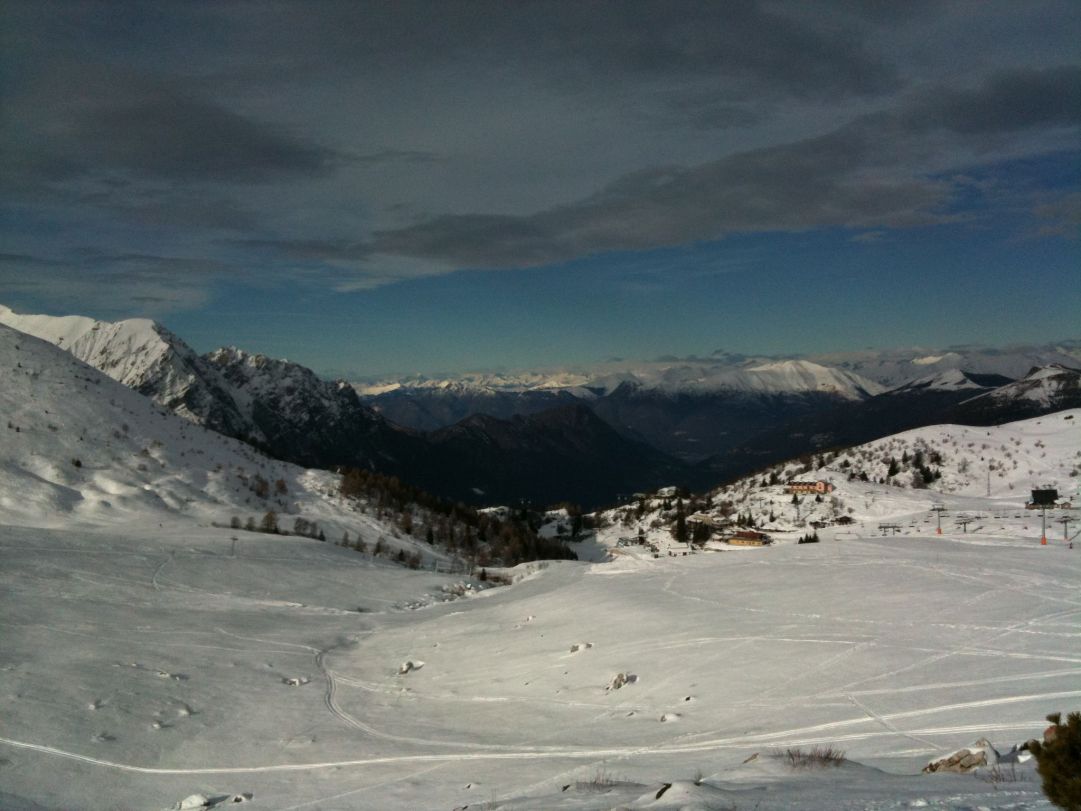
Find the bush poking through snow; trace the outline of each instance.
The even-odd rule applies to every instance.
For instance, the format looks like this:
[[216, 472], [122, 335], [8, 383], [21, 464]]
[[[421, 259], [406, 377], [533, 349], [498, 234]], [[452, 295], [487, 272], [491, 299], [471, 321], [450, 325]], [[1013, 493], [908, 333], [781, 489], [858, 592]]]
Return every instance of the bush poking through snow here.
[[601, 765], [590, 780], [586, 781], [579, 781], [574, 785], [578, 791], [606, 792], [618, 783], [604, 765]]
[[807, 750], [800, 748], [788, 748], [782, 751], [771, 753], [772, 757], [782, 760], [791, 767], [797, 769], [811, 769], [833, 767], [840, 767], [845, 761], [845, 751], [836, 749], [832, 746], [817, 746]]
[[1081, 811], [1081, 712], [1071, 712], [1063, 725], [1060, 712], [1046, 717], [1053, 724], [1044, 734], [1044, 742], [1032, 742], [1030, 749], [1037, 762], [1037, 770], [1041, 777], [1043, 790], [1048, 799], [1055, 805], [1068, 811]]
[[984, 774], [978, 774], [977, 776], [989, 783], [995, 786], [1001, 784], [1023, 782], [1029, 780], [1029, 774], [1017, 771], [1015, 763], [1010, 763], [1006, 765], [995, 764]]
[[627, 685], [636, 683], [638, 679], [637, 675], [620, 672], [615, 675], [605, 689], [609, 691], [617, 690]]

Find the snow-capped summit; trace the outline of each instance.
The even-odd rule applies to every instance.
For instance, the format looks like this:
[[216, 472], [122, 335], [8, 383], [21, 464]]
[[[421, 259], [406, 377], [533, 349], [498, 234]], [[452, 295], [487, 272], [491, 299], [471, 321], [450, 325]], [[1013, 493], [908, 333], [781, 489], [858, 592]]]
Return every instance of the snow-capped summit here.
[[907, 393], [920, 391], [925, 392], [937, 391], [952, 392], [964, 390], [979, 391], [1001, 386], [1013, 382], [1008, 378], [1000, 375], [971, 373], [960, 369], [947, 369], [947, 370], [921, 377], [890, 390], [891, 394]]
[[223, 379], [245, 420], [262, 436], [275, 455], [309, 466], [353, 465], [381, 457], [392, 457], [399, 454], [399, 442], [408, 439], [361, 402], [353, 387], [343, 381], [325, 381], [305, 366], [228, 346], [209, 353], [204, 359]]
[[1081, 406], [1081, 370], [1058, 364], [1052, 364], [1034, 368], [1023, 378], [966, 402], [965, 405], [977, 405], [985, 400], [994, 402], [1000, 406], [1007, 403], [1028, 404], [1045, 408], [1061, 409]]
[[134, 521], [156, 522], [182, 517], [222, 521], [250, 506], [255, 472], [268, 481], [282, 480], [276, 499], [255, 498], [262, 511], [296, 509], [299, 503], [328, 515], [321, 493], [335, 488], [334, 476], [267, 459], [252, 448], [177, 418], [127, 386], [121, 385], [54, 345], [0, 324], [0, 362], [5, 370], [5, 386], [0, 387], [0, 403], [7, 418], [0, 450], [0, 521], [40, 527], [74, 521], [95, 526]]
[[589, 396], [589, 391], [585, 387], [592, 384], [590, 375], [570, 371], [538, 372], [514, 373], [466, 373], [458, 376], [432, 378], [420, 375], [398, 379], [361, 382], [353, 382], [353, 386], [361, 396], [372, 397], [398, 391], [419, 391], [428, 394], [445, 394], [453, 396], [481, 396], [505, 393], [548, 392], [570, 391], [583, 396]]
[[101, 321], [79, 316], [22, 315], [0, 305], [0, 323], [54, 344], [121, 383], [151, 398], [184, 418], [228, 435], [261, 441], [265, 438], [246, 421], [219, 373], [178, 337], [161, 325], [149, 319], [131, 319], [114, 322]]
[[750, 389], [758, 391], [781, 392], [824, 392], [833, 393], [849, 399], [862, 399], [885, 391], [883, 387], [857, 374], [803, 360], [786, 360], [764, 364], [747, 369], [740, 380], [746, 380]]
[[398, 455], [400, 435], [361, 402], [349, 384], [325, 381], [303, 366], [230, 347], [201, 356], [165, 327], [144, 318], [111, 323], [87, 318], [18, 315], [6, 308], [0, 311], [0, 322], [59, 346], [123, 384], [147, 396], [186, 419], [232, 437], [249, 441], [284, 459], [313, 467], [330, 467], [338, 464], [355, 465], [377, 457]]

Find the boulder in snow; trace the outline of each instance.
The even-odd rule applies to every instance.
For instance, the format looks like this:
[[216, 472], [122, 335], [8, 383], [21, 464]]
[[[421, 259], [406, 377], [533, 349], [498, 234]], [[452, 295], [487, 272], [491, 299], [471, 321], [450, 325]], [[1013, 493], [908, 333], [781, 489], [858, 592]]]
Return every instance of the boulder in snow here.
[[957, 773], [966, 773], [983, 766], [992, 765], [998, 762], [999, 754], [987, 739], [981, 738], [969, 747], [958, 750], [941, 758], [929, 762], [923, 769], [923, 773], [932, 773], [941, 771]]

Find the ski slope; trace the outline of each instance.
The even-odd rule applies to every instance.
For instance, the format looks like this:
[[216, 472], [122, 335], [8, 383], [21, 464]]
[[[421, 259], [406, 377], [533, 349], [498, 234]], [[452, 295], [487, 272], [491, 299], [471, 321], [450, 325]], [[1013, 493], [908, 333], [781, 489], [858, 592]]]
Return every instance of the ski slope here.
[[[540, 808], [906, 808], [1046, 808], [1033, 778], [998, 788], [975, 776], [917, 775], [924, 762], [985, 736], [1002, 749], [1041, 733], [1045, 713], [1081, 706], [1081, 559], [1075, 551], [1023, 541], [987, 545], [953, 537], [826, 539], [816, 547], [786, 545], [762, 554], [716, 554], [642, 562], [536, 565], [517, 585], [414, 611], [403, 609], [403, 597], [440, 588], [437, 575], [367, 565], [345, 550], [310, 540], [248, 534], [233, 543], [227, 530], [164, 529], [154, 532], [3, 527], [0, 608], [5, 631], [0, 667], [4, 719], [0, 806], [7, 808], [163, 808], [197, 791], [211, 797], [253, 792], [252, 808], [452, 809], [457, 807]], [[841, 747], [854, 763], [827, 774], [790, 772], [767, 755], [778, 748], [820, 744]], [[676, 783], [683, 805], [654, 803], [662, 783]], [[607, 690], [619, 672], [631, 683]]]

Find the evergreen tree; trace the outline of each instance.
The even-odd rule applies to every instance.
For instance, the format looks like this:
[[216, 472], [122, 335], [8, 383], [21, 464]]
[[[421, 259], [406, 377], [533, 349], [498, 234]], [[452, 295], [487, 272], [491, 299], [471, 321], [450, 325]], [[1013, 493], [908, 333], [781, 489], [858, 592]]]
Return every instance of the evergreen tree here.
[[279, 530], [277, 514], [273, 510], [269, 510], [264, 516], [260, 524], [260, 531], [267, 533], [276, 534]]
[[676, 509], [676, 517], [674, 529], [672, 534], [676, 541], [682, 543], [686, 543], [688, 539], [688, 534], [683, 502], [682, 499], [678, 499]]
[[1071, 712], [1063, 725], [1060, 712], [1046, 716], [1052, 724], [1053, 735], [1047, 737], [1044, 742], [1033, 742], [1030, 748], [1037, 762], [1037, 770], [1041, 777], [1043, 790], [1048, 799], [1057, 806], [1068, 811], [1081, 811], [1081, 712]]

